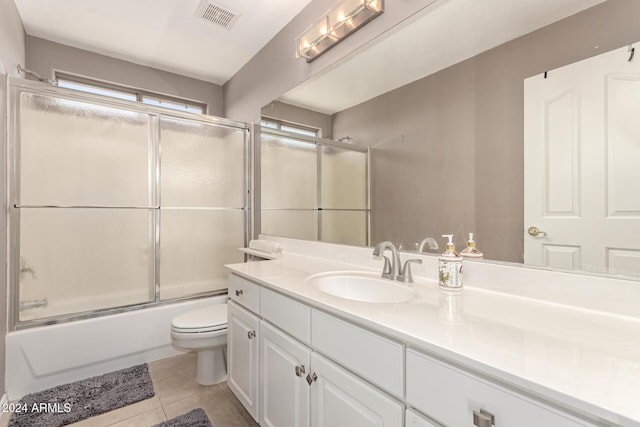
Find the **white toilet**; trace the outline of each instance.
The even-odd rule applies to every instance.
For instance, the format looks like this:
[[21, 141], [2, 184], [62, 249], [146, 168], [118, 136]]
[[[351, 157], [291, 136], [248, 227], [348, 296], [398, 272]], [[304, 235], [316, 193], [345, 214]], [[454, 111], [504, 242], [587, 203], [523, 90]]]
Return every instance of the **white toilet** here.
[[197, 371], [196, 380], [200, 385], [212, 385], [226, 380], [226, 356], [225, 352], [227, 341], [227, 304], [216, 304], [187, 312], [174, 318], [172, 322], [171, 332], [172, 342], [175, 347], [185, 350], [193, 350], [198, 351]]

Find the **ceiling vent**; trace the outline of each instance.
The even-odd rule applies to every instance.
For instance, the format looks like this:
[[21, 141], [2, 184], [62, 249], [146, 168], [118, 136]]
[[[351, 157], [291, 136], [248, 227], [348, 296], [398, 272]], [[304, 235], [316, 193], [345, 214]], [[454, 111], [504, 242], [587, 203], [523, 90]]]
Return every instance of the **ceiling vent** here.
[[203, 0], [200, 4], [196, 12], [195, 16], [199, 17], [207, 21], [225, 29], [229, 31], [241, 15], [222, 5], [207, 0]]

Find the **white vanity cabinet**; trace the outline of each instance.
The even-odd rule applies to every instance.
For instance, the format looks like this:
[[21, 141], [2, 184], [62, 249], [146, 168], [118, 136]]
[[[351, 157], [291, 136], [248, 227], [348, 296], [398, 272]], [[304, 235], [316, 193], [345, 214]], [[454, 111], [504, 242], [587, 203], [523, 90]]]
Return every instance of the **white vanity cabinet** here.
[[407, 345], [389, 336], [381, 334], [319, 309], [232, 274], [230, 280], [231, 300], [229, 307], [229, 386], [250, 413], [265, 427], [350, 427], [355, 426], [404, 427], [537, 427], [542, 426], [565, 427], [595, 427], [591, 423], [499, 383], [455, 366]]
[[[251, 414], [263, 427], [345, 427], [360, 426], [403, 427], [404, 404], [388, 395], [397, 391], [381, 390], [353, 373], [311, 349], [312, 319], [319, 319], [317, 332], [329, 333], [325, 327], [339, 320], [311, 309], [311, 307], [232, 274], [230, 278], [230, 290], [228, 344], [229, 364], [229, 387]], [[367, 342], [363, 347], [356, 341], [360, 336], [352, 333], [350, 347], [361, 354], [350, 354], [339, 347], [328, 346], [323, 338], [319, 343], [326, 347], [328, 356], [346, 366], [356, 360], [375, 359], [381, 363], [386, 353], [377, 354], [375, 358], [366, 353], [372, 344], [384, 347], [387, 341], [379, 336], [382, 344], [369, 332], [362, 332]], [[378, 380], [374, 365], [364, 363], [366, 373]], [[254, 356], [259, 360], [259, 376], [254, 376]], [[236, 302], [253, 307], [253, 313], [239, 306]], [[260, 340], [247, 339], [253, 329]], [[348, 330], [348, 324], [342, 324], [341, 334]], [[394, 357], [396, 357], [399, 344], [394, 343]], [[399, 355], [397, 365], [402, 368], [402, 357]], [[397, 380], [392, 382], [395, 388], [398, 384]], [[260, 291], [256, 296], [255, 287]]]

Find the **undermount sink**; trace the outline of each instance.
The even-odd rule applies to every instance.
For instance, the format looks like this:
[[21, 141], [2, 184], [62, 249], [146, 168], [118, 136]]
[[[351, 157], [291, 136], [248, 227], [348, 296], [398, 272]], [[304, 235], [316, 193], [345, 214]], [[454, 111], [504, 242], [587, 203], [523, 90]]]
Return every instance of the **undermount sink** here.
[[416, 292], [410, 287], [404, 284], [380, 277], [379, 273], [357, 272], [331, 272], [317, 274], [307, 277], [306, 282], [317, 289], [327, 294], [350, 300], [363, 302], [378, 303], [400, 303], [409, 301], [416, 296]]

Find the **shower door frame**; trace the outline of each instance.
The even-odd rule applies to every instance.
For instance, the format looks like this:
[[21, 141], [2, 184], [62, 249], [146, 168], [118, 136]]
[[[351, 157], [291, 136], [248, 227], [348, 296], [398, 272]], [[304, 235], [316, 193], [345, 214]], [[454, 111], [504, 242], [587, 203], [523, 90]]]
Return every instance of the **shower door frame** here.
[[[218, 295], [227, 294], [227, 289], [192, 294], [182, 297], [164, 300], [160, 300], [160, 242], [161, 208], [160, 192], [161, 144], [160, 124], [163, 117], [181, 119], [194, 122], [242, 130], [244, 135], [243, 148], [243, 208], [220, 207], [207, 209], [216, 210], [244, 210], [243, 231], [244, 245], [247, 246], [251, 231], [252, 196], [254, 192], [254, 182], [252, 174], [253, 140], [252, 130], [250, 124], [202, 114], [188, 113], [111, 97], [82, 92], [24, 79], [12, 77], [6, 79], [7, 99], [7, 167], [6, 200], [8, 213], [6, 227], [8, 239], [7, 244], [7, 278], [9, 282], [8, 309], [8, 330], [13, 331], [38, 326], [55, 324], [131, 311], [160, 305]], [[153, 255], [150, 259], [149, 290], [150, 301], [108, 308], [89, 310], [37, 319], [19, 321], [20, 296], [19, 292], [20, 276], [20, 209], [47, 208], [94, 208], [103, 209], [116, 208], [148, 210], [151, 217], [149, 228], [149, 246], [153, 251]], [[148, 115], [148, 124], [149, 128], [148, 145], [149, 178], [148, 185], [150, 205], [146, 206], [101, 206], [23, 205], [19, 204], [20, 186], [20, 162], [19, 143], [20, 139], [19, 118], [20, 94], [25, 92], [37, 95], [58, 97], [74, 101], [85, 102], [104, 107], [117, 108]]]

